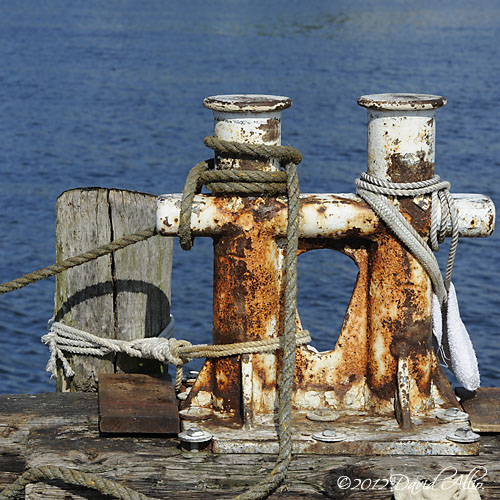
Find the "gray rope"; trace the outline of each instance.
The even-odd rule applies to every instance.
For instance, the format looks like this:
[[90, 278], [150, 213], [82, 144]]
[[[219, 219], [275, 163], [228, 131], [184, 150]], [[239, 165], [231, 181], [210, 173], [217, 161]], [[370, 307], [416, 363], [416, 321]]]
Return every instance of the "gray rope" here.
[[123, 486], [116, 482], [104, 478], [94, 473], [87, 473], [65, 467], [50, 465], [45, 465], [29, 469], [25, 472], [15, 481], [0, 493], [0, 500], [4, 500], [13, 499], [24, 491], [27, 484], [43, 481], [47, 481], [58, 480], [67, 483], [92, 489], [121, 500], [154, 500], [154, 499], [127, 487]]
[[[441, 306], [446, 304], [458, 242], [458, 217], [453, 200], [449, 191], [450, 183], [442, 180], [437, 175], [425, 181], [409, 183], [394, 183], [373, 177], [363, 172], [360, 179], [356, 179], [356, 187], [358, 195], [367, 202], [374, 211], [398, 237], [405, 244], [427, 273], [431, 281], [434, 292], [438, 298]], [[410, 197], [420, 196], [425, 194], [432, 194], [431, 222], [430, 235], [431, 248], [427, 243], [387, 198], [387, 196]], [[443, 278], [438, 263], [432, 250], [437, 250], [445, 235], [449, 224], [451, 224], [452, 236], [444, 280]], [[437, 210], [438, 199], [441, 207], [441, 221], [438, 221]]]
[[233, 194], [255, 194], [261, 196], [265, 194], [288, 194], [288, 211], [286, 256], [285, 315], [283, 339], [283, 359], [278, 382], [279, 397], [278, 426], [279, 450], [276, 463], [270, 474], [258, 484], [236, 498], [243, 500], [257, 500], [266, 498], [276, 490], [283, 481], [292, 456], [292, 433], [291, 424], [293, 385], [293, 378], [295, 370], [296, 332], [295, 320], [297, 287], [297, 263], [299, 216], [299, 197], [300, 193], [296, 166], [302, 159], [300, 152], [294, 148], [287, 146], [276, 146], [245, 144], [219, 140], [213, 137], [205, 137], [204, 144], [217, 152], [256, 158], [276, 158], [286, 165], [285, 172], [275, 172], [227, 170], [211, 171], [208, 162], [203, 162], [193, 167], [187, 178], [182, 198], [179, 232], [180, 244], [183, 249], [189, 250], [193, 243], [190, 227], [192, 200], [203, 184], [216, 193], [224, 195]]
[[60, 273], [74, 267], [78, 266], [119, 250], [141, 241], [148, 239], [156, 234], [156, 229], [154, 226], [123, 237], [84, 253], [71, 257], [53, 265], [32, 272], [21, 277], [5, 283], [0, 284], [0, 295], [26, 286], [33, 283]]
[[[57, 360], [61, 361], [66, 377], [73, 377], [74, 373], [63, 352], [79, 355], [103, 356], [112, 353], [124, 353], [132, 357], [153, 359], [176, 366], [176, 389], [179, 390], [182, 383], [182, 365], [196, 358], [216, 358], [234, 355], [268, 352], [283, 348], [285, 344], [283, 337], [218, 345], [192, 345], [189, 341], [172, 338], [157, 337], [145, 338], [127, 341], [123, 340], [104, 338], [58, 322], [52, 322], [49, 333], [42, 337], [42, 342], [49, 347], [51, 354], [46, 369], [55, 377], [57, 373]], [[294, 340], [297, 346], [310, 342], [310, 336], [307, 330], [297, 331]]]
[[297, 285], [297, 257], [299, 229], [299, 189], [296, 165], [290, 162], [287, 166], [289, 208], [287, 230], [286, 271], [285, 325], [282, 367], [279, 378], [279, 402], [278, 423], [279, 451], [276, 463], [270, 474], [258, 484], [236, 498], [242, 500], [258, 500], [266, 498], [275, 491], [284, 480], [292, 457], [292, 410], [293, 380], [295, 368], [295, 324]]

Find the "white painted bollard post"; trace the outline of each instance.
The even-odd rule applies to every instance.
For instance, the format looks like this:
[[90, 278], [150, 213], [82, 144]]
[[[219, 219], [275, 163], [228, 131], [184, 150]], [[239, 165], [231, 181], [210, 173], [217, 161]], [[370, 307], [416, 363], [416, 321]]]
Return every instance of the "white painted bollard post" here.
[[[389, 381], [396, 377], [396, 386], [394, 408], [402, 430], [410, 430], [412, 426], [411, 414], [433, 407], [432, 386], [443, 375], [432, 350], [432, 288], [429, 276], [407, 248], [388, 231], [376, 237], [377, 251], [374, 255], [371, 264], [369, 316], [369, 339], [368, 382], [378, 401], [389, 401], [387, 390], [394, 391]], [[435, 153], [435, 110], [447, 103], [443, 97], [433, 95], [411, 94], [378, 94], [362, 96], [357, 103], [368, 109], [368, 162], [367, 173], [375, 178], [394, 183], [412, 183], [431, 179], [434, 175]], [[395, 201], [401, 212], [424, 239], [428, 237], [430, 226], [430, 195], [418, 198], [400, 197]]]

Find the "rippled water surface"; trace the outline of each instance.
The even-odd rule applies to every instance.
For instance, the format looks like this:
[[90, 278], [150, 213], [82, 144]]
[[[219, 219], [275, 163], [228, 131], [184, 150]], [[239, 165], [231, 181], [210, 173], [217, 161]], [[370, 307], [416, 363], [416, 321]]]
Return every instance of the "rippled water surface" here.
[[[437, 113], [436, 172], [451, 181], [453, 191], [486, 193], [499, 205], [500, 129], [498, 118], [500, 59], [500, 5], [494, 0], [429, 2], [340, 0], [309, 2], [291, 0], [274, 2], [225, 0], [178, 2], [119, 0], [55, 1], [18, 0], [0, 3], [0, 282], [55, 261], [55, 205], [58, 194], [69, 188], [90, 186], [125, 188], [158, 194], [181, 191], [189, 167], [210, 155], [200, 140], [212, 130], [212, 114], [200, 105], [204, 96], [226, 93], [264, 93], [291, 96], [295, 104], [283, 115], [283, 140], [301, 149], [305, 159], [300, 169], [302, 192], [353, 192], [353, 180], [366, 166], [366, 112], [355, 104], [361, 94], [384, 92], [414, 92], [446, 95], [449, 104]], [[54, 283], [51, 279], [0, 297], [0, 392], [42, 392], [55, 388], [44, 369], [48, 354], [40, 339], [52, 314]], [[461, 311], [476, 346], [484, 385], [500, 385], [499, 235], [488, 238], [461, 241], [456, 262], [454, 280], [461, 303]], [[300, 257], [299, 304], [303, 325], [312, 331], [315, 346], [322, 349], [332, 348], [356, 277], [356, 268], [345, 256], [329, 251], [319, 251]], [[176, 337], [198, 342], [211, 341], [211, 242], [200, 237], [189, 254], [175, 248], [172, 307], [177, 321]]]

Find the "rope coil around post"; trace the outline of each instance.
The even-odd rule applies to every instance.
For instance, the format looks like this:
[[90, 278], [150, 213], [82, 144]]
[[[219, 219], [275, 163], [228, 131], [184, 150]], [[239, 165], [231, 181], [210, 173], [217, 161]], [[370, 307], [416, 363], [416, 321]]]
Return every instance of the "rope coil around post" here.
[[291, 423], [293, 379], [295, 369], [296, 331], [295, 321], [297, 286], [297, 258], [299, 227], [299, 197], [300, 193], [296, 165], [302, 161], [302, 156], [298, 150], [289, 146], [282, 146], [247, 144], [220, 140], [211, 136], [204, 139], [205, 145], [219, 153], [225, 153], [256, 158], [277, 158], [285, 168], [285, 172], [273, 172], [230, 170], [212, 170], [213, 160], [197, 164], [189, 173], [183, 193], [179, 229], [180, 245], [185, 250], [189, 250], [193, 243], [190, 227], [193, 197], [205, 185], [215, 193], [224, 195], [235, 194], [271, 195], [288, 194], [288, 207], [285, 298], [285, 320], [283, 337], [283, 361], [278, 380], [279, 402], [278, 427], [279, 451], [276, 463], [272, 471], [263, 481], [237, 497], [242, 500], [254, 500], [267, 498], [283, 481], [292, 456], [292, 442]]
[[[358, 195], [362, 198], [408, 248], [412, 254], [419, 262], [430, 277], [434, 291], [442, 307], [446, 305], [456, 251], [458, 243], [458, 215], [452, 197], [449, 191], [450, 183], [442, 180], [436, 175], [429, 179], [424, 181], [408, 183], [394, 183], [373, 177], [366, 173], [362, 173], [360, 178], [355, 181]], [[430, 236], [431, 248], [427, 243], [387, 198], [388, 196], [405, 197], [414, 197], [426, 194], [432, 194], [431, 221]], [[451, 225], [452, 235], [444, 280], [433, 252], [439, 248], [439, 242], [443, 242], [448, 225]], [[439, 201], [441, 208], [441, 221], [438, 220], [437, 207]]]
[[[191, 250], [193, 243], [190, 226], [192, 211], [192, 204], [195, 194], [200, 193], [203, 185], [215, 194], [250, 195], [278, 195], [287, 193], [287, 179], [288, 175], [286, 171], [270, 172], [242, 170], [214, 170], [214, 160], [210, 159], [195, 165], [188, 174], [183, 191], [178, 231], [181, 248], [185, 250]], [[302, 154], [296, 149], [289, 146], [283, 146], [256, 144], [247, 144], [221, 140], [211, 136], [206, 136], [203, 144], [219, 153], [227, 153], [265, 159], [270, 158], [278, 158], [284, 165], [293, 164], [298, 165], [302, 160]]]
[[[461, 318], [454, 286], [451, 279], [458, 242], [458, 214], [449, 190], [450, 183], [441, 181], [437, 175], [423, 182], [407, 183], [393, 183], [364, 174], [356, 182], [357, 192], [405, 245], [427, 273], [431, 281], [433, 290], [432, 307], [432, 331], [437, 343], [438, 354], [445, 366], [450, 367], [460, 385], [472, 391], [480, 386], [480, 377], [476, 355], [469, 335]], [[387, 197], [396, 196], [414, 197], [431, 193], [431, 222], [429, 238], [430, 246], [411, 225]], [[451, 226], [451, 240], [444, 279], [433, 251], [437, 251], [447, 232]], [[438, 216], [437, 208], [441, 209], [441, 221]]]

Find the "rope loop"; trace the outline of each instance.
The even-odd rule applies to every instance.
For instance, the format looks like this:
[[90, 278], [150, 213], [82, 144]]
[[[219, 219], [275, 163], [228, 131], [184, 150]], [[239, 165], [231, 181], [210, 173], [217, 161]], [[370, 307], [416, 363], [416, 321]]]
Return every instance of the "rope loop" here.
[[[427, 180], [408, 183], [395, 183], [374, 177], [365, 172], [355, 181], [358, 195], [365, 201], [407, 247], [422, 266], [430, 277], [434, 292], [438, 298], [441, 306], [446, 304], [458, 242], [458, 216], [453, 199], [449, 191], [450, 183], [442, 180], [436, 175]], [[415, 197], [427, 194], [431, 194], [431, 223], [429, 239], [430, 246], [386, 197]], [[450, 225], [452, 236], [444, 280], [438, 264], [433, 252], [439, 250], [439, 243], [443, 242]], [[438, 208], [442, 214], [438, 221]]]
[[279, 159], [285, 170], [273, 172], [242, 170], [214, 170], [214, 159], [198, 163], [190, 171], [187, 177], [183, 192], [179, 222], [178, 236], [181, 248], [185, 250], [190, 250], [194, 242], [191, 232], [192, 205], [195, 194], [199, 194], [203, 185], [212, 192], [221, 195], [278, 195], [287, 193], [287, 169], [290, 164], [298, 165], [302, 160], [302, 155], [297, 149], [289, 146], [241, 143], [221, 140], [211, 136], [206, 136], [203, 143], [218, 154], [227, 154], [265, 159], [272, 158]]
[[242, 143], [222, 140], [211, 136], [204, 137], [204, 143], [208, 148], [212, 149], [218, 153], [225, 153], [248, 156], [255, 158], [261, 158], [265, 159], [272, 158], [277, 158], [284, 164], [289, 163], [293, 163], [297, 165], [302, 162], [303, 157], [299, 150], [290, 146]]

